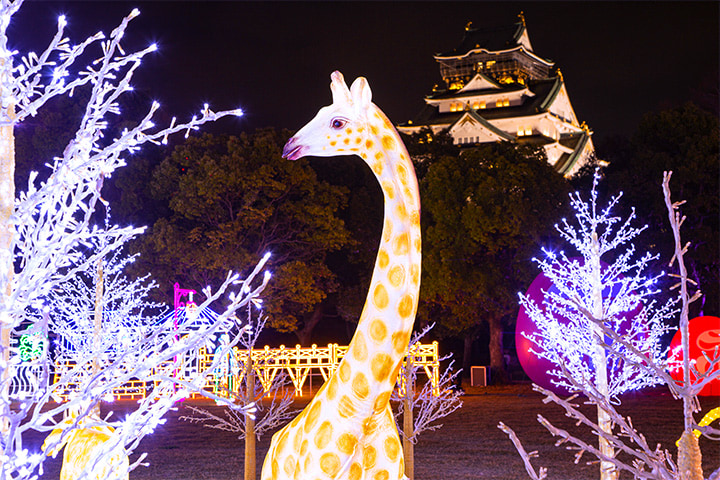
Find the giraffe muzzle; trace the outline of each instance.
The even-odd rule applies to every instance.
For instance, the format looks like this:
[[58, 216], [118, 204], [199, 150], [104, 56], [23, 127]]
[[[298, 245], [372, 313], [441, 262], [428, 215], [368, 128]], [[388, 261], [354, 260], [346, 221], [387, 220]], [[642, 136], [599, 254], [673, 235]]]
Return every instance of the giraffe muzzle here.
[[283, 149], [282, 157], [291, 160], [296, 160], [303, 156], [302, 149], [303, 151], [302, 145], [297, 144], [295, 137], [293, 137], [288, 140]]

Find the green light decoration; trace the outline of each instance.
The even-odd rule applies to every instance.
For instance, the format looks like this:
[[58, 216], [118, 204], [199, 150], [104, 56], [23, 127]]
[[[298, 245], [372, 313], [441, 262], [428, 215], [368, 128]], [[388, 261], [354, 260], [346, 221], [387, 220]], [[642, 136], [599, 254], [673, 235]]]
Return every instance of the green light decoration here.
[[19, 348], [21, 361], [28, 362], [36, 360], [42, 356], [46, 343], [46, 338], [41, 337], [39, 333], [33, 333], [29, 334], [24, 334], [20, 337]]

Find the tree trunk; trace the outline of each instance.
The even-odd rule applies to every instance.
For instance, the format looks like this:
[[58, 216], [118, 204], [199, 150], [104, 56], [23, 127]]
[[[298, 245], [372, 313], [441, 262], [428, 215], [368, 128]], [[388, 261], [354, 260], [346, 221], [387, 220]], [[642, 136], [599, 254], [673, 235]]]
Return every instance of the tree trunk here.
[[[595, 370], [595, 385], [598, 391], [604, 398], [609, 400], [609, 388], [607, 372], [607, 360], [605, 348], [602, 343], [603, 333], [600, 326], [593, 324], [592, 328], [597, 338], [592, 356]], [[597, 233], [593, 231], [592, 236], [592, 267], [591, 280], [593, 284], [593, 308], [592, 315], [598, 320], [602, 320], [604, 315], [603, 310], [603, 298], [602, 269], [600, 261], [599, 244]], [[606, 461], [600, 461], [600, 480], [616, 480], [618, 476], [618, 471], [613, 463]], [[598, 406], [598, 425], [603, 432], [612, 435], [612, 421], [608, 412]], [[613, 445], [600, 435], [599, 440], [599, 449], [602, 454], [610, 458], [615, 456]]]
[[296, 330], [296, 335], [301, 346], [304, 347], [309, 347], [313, 331], [324, 315], [324, 303], [322, 302], [317, 305], [312, 313], [304, 319], [304, 325], [302, 329]]
[[[245, 412], [245, 441], [244, 464], [244, 480], [256, 480], [256, 444], [255, 421], [254, 417]], [[252, 349], [248, 353], [248, 358], [246, 368], [246, 398], [245, 403], [247, 404], [254, 401], [255, 379], [255, 374], [253, 366], [252, 353]]]
[[[92, 360], [92, 375], [95, 376], [100, 372], [101, 366], [101, 360], [102, 352], [99, 351], [102, 328], [103, 297], [104, 293], [104, 282], [103, 259], [99, 258], [97, 262], [94, 318], [93, 329], [93, 342], [94, 356]], [[100, 404], [99, 402], [92, 408], [92, 413], [99, 417], [100, 415]]]
[[474, 330], [463, 337], [463, 353], [462, 366], [465, 377], [469, 378], [471, 369], [472, 349], [473, 343], [475, 339], [475, 333]]
[[680, 480], [704, 480], [702, 468], [702, 458], [698, 440], [692, 432], [685, 430], [682, 435], [678, 443], [678, 450], [677, 463]]
[[503, 353], [503, 325], [500, 316], [492, 316], [489, 320], [489, 328], [490, 338], [489, 345], [491, 378], [493, 383], [498, 384], [506, 384], [508, 380], [505, 365]]
[[413, 401], [415, 391], [414, 390], [413, 359], [408, 356], [407, 359], [405, 385], [406, 389], [403, 401], [403, 451], [405, 468], [404, 473], [409, 480], [414, 480], [414, 445], [411, 440], [414, 434]]
[[[3, 298], [2, 303], [4, 308], [8, 308], [7, 302], [12, 293], [12, 279], [14, 271], [12, 243], [15, 232], [14, 226], [10, 223], [10, 218], [14, 211], [15, 189], [14, 179], [15, 167], [14, 128], [11, 124], [0, 128], [0, 270], [0, 294]], [[0, 382], [3, 386], [0, 394], [1, 398], [7, 399], [10, 385], [9, 379], [12, 374], [9, 364], [9, 352], [12, 321], [7, 312], [0, 318], [0, 349], [1, 353]], [[12, 65], [10, 58], [0, 59], [0, 75], [10, 77]], [[4, 415], [0, 423], [0, 428], [4, 437], [9, 428], [8, 420]], [[7, 114], [11, 119], [15, 119], [15, 108], [13, 103], [5, 106]], [[10, 94], [5, 85], [0, 85], [3, 94]], [[3, 83], [8, 79], [2, 78]]]

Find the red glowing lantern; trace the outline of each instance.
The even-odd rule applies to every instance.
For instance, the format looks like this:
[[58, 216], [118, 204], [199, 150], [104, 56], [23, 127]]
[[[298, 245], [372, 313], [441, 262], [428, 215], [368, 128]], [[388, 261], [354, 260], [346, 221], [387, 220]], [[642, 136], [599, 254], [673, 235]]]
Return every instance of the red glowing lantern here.
[[[720, 347], [720, 318], [712, 316], [701, 316], [690, 320], [688, 325], [689, 341], [689, 359], [700, 374], [707, 372], [709, 364], [703, 353], [711, 360], [717, 357], [716, 348]], [[683, 356], [680, 331], [678, 330], [671, 341], [669, 354], [670, 372], [673, 379], [679, 383], [683, 383], [683, 370], [682, 366]], [[698, 394], [703, 396], [720, 395], [720, 377], [705, 386]], [[693, 383], [698, 379], [691, 370], [689, 380]], [[716, 365], [713, 371], [718, 371], [720, 366]]]

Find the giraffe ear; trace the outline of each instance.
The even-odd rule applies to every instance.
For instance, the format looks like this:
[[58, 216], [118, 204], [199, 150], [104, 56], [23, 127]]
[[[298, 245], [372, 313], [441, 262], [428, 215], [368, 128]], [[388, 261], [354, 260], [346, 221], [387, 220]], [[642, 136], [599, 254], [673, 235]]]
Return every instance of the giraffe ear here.
[[366, 110], [369, 107], [372, 99], [372, 93], [366, 78], [362, 77], [358, 77], [353, 83], [351, 87], [351, 92], [353, 104], [356, 109]]
[[345, 83], [343, 75], [338, 71], [334, 71], [331, 75], [331, 88], [333, 100], [333, 104], [351, 104], [351, 96], [350, 91]]

